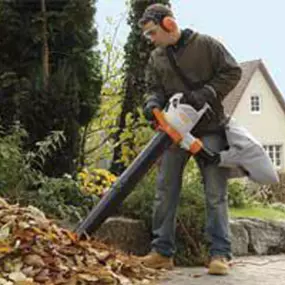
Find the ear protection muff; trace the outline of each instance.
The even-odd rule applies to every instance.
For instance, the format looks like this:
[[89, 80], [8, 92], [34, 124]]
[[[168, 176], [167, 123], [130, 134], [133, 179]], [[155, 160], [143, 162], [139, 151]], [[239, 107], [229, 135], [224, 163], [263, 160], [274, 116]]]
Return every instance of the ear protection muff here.
[[169, 16], [164, 16], [166, 17], [162, 17], [164, 18], [162, 19], [160, 24], [163, 29], [168, 32], [172, 32], [176, 29], [177, 25], [174, 18], [173, 18]]

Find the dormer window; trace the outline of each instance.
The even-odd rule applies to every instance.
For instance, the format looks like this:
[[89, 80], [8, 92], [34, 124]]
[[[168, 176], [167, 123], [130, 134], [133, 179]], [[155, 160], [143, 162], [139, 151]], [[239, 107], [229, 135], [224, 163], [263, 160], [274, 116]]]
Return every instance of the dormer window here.
[[261, 109], [261, 104], [260, 100], [261, 102], [260, 96], [256, 95], [254, 95], [250, 97], [250, 103], [251, 113], [260, 113]]

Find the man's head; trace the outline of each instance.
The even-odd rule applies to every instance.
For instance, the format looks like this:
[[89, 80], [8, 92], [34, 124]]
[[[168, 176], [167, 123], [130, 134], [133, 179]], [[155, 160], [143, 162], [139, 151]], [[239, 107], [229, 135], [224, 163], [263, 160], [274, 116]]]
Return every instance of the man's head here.
[[180, 36], [180, 31], [174, 17], [173, 13], [169, 7], [165, 5], [161, 4], [153, 4], [148, 6], [139, 22], [139, 25], [141, 28], [145, 37], [153, 42], [157, 46], [166, 46], [174, 44], [177, 42]]

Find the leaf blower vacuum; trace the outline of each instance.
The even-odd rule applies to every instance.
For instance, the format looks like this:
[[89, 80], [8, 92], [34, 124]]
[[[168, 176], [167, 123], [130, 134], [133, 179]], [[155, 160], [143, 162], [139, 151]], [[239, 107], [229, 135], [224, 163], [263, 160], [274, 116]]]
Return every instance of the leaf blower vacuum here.
[[105, 194], [99, 202], [91, 211], [83, 221], [79, 223], [75, 230], [76, 234], [80, 237], [84, 234], [90, 234], [98, 228], [114, 211], [132, 191], [136, 185], [148, 171], [165, 150], [174, 143], [187, 150], [193, 155], [200, 155], [208, 159], [213, 161], [217, 159], [218, 154], [212, 152], [204, 147], [202, 142], [190, 133], [204, 115], [211, 113], [211, 107], [206, 103], [203, 108], [198, 111], [191, 106], [180, 102], [183, 95], [182, 93], [176, 93], [170, 100], [168, 104], [163, 111], [156, 109], [152, 110], [156, 119], [158, 132], [131, 164], [121, 175]]

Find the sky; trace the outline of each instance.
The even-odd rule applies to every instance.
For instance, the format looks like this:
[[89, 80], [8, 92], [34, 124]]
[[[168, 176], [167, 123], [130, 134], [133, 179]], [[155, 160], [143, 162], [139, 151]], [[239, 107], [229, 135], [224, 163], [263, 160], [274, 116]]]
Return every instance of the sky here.
[[[173, 0], [170, 1], [177, 20], [181, 28], [191, 28], [201, 33], [208, 34], [220, 40], [228, 49], [239, 62], [261, 59], [271, 75], [281, 93], [285, 96], [285, 61], [284, 57], [285, 49], [285, 18], [284, 14], [285, 8], [285, 0], [213, 0]], [[97, 8], [96, 21], [99, 33], [99, 40], [101, 40], [110, 27], [107, 23], [107, 17], [112, 18], [115, 22], [122, 21], [119, 27], [117, 38], [119, 43], [124, 44], [130, 29], [126, 23], [127, 13], [126, 0], [97, 0]]]

